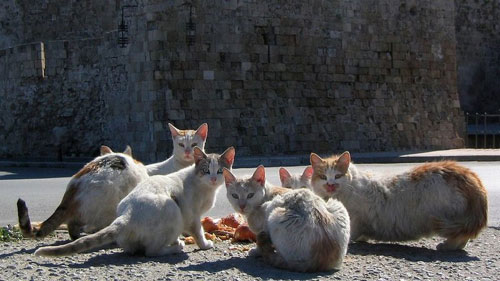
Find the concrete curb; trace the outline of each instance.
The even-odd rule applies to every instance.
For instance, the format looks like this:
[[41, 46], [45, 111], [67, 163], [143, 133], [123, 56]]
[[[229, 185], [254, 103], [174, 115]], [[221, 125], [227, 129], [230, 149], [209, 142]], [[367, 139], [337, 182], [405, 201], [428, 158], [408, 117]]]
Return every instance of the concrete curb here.
[[[500, 148], [493, 150], [478, 150], [476, 154], [474, 150], [454, 151], [442, 151], [420, 152], [416, 151], [408, 152], [384, 152], [362, 153], [353, 153], [352, 158], [355, 163], [418, 163], [423, 162], [444, 160], [467, 161], [500, 161]], [[286, 166], [300, 166], [309, 165], [309, 155], [294, 155], [290, 156], [282, 156], [266, 157], [262, 156], [236, 157], [234, 168], [252, 168], [262, 164], [267, 167]], [[82, 161], [74, 162], [29, 161], [0, 161], [0, 167], [27, 167], [50, 168], [64, 168], [77, 170], [84, 166], [86, 162]]]

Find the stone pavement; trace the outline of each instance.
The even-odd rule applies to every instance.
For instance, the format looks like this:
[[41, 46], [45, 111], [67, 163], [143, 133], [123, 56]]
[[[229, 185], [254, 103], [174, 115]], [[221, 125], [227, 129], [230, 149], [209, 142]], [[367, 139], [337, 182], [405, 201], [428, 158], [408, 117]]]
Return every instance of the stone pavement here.
[[[449, 150], [421, 151], [385, 152], [373, 152], [353, 153], [352, 158], [355, 163], [413, 163], [443, 160], [470, 161], [500, 161], [500, 149], [453, 149]], [[236, 157], [235, 161], [234, 168], [248, 168], [255, 167], [261, 164], [267, 167], [286, 166], [301, 166], [309, 164], [309, 155], [282, 155], [280, 156], [248, 156]], [[90, 158], [74, 161], [52, 162], [44, 161], [32, 161], [26, 160], [20, 161], [12, 160], [6, 161], [0, 160], [0, 167], [30, 167], [65, 168], [72, 168], [79, 169], [87, 162], [91, 160]]]

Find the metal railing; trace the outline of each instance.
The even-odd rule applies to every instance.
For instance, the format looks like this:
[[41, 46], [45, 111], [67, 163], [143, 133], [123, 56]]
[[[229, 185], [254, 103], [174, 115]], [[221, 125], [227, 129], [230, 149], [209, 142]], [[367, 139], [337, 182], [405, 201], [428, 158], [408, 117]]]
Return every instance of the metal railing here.
[[496, 148], [500, 146], [500, 142], [497, 143], [497, 134], [500, 138], [500, 114], [476, 113], [466, 113], [466, 147], [481, 148]]

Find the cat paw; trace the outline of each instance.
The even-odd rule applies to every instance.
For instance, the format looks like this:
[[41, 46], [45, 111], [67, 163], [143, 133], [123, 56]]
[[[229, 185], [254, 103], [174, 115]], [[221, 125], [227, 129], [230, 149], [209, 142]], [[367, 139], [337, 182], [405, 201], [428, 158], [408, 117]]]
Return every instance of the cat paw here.
[[449, 245], [444, 242], [439, 244], [436, 247], [437, 250], [440, 251], [449, 251], [451, 250]]
[[179, 246], [181, 250], [182, 249], [185, 247], [185, 242], [179, 239], [178, 239], [176, 243], [174, 243], [174, 244]]
[[465, 246], [465, 244], [461, 245], [457, 245], [444, 242], [442, 242], [436, 246], [436, 249], [439, 251], [463, 251], [463, 249]]
[[204, 245], [199, 245], [199, 248], [203, 250], [205, 250], [213, 248], [214, 246], [213, 242], [209, 240], [208, 240], [206, 241], [205, 241]]
[[258, 248], [254, 247], [255, 248], [250, 249], [248, 253], [248, 256], [251, 257], [256, 257], [254, 258], [262, 256], [261, 252]]

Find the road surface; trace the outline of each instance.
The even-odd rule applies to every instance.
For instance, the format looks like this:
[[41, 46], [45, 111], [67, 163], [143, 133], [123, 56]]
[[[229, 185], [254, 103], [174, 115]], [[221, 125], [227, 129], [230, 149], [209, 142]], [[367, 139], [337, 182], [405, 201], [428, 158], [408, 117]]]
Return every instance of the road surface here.
[[[18, 198], [23, 198], [27, 203], [32, 221], [43, 221], [51, 215], [59, 203], [72, 174], [77, 171], [69, 169], [41, 168], [0, 168], [0, 226], [17, 223], [17, 217], [16, 202]], [[461, 162], [479, 175], [488, 191], [489, 201], [489, 226], [500, 227], [500, 162]], [[361, 164], [357, 165], [359, 169], [368, 170], [376, 174], [393, 174], [405, 171], [418, 164]], [[221, 187], [217, 197], [216, 206], [206, 214], [217, 218], [234, 212], [226, 199], [225, 187]], [[279, 185], [278, 167], [266, 168], [267, 181]], [[242, 168], [233, 170], [236, 176], [251, 175], [255, 169]], [[291, 173], [302, 173], [304, 166], [298, 167], [287, 167]]]

